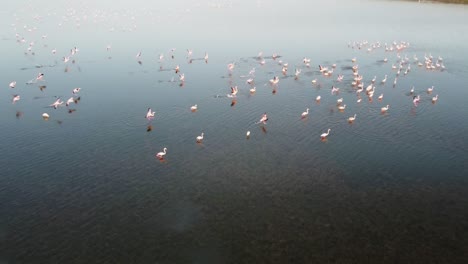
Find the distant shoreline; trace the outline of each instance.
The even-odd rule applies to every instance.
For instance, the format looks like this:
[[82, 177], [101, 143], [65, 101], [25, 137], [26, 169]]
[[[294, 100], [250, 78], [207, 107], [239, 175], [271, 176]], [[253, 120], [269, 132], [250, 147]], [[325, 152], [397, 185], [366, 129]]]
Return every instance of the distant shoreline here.
[[[468, 0], [422, 0], [419, 2], [424, 3], [432, 3], [430, 2], [437, 3], [444, 3], [461, 4], [468, 4]], [[420, 0], [409, 0], [407, 1], [417, 2]]]

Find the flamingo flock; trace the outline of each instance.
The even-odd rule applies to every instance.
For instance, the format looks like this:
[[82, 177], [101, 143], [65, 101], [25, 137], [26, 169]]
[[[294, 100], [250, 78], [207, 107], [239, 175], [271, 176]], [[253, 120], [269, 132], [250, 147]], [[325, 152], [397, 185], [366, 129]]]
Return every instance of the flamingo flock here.
[[[245, 89], [240, 85], [231, 84], [227, 89], [228, 93], [224, 97], [232, 98], [231, 107], [236, 104], [238, 95], [245, 93], [253, 97], [265, 87], [270, 86], [274, 95], [284, 83], [280, 80], [291, 77], [298, 83], [304, 81], [319, 91], [322, 86], [331, 93], [327, 96], [315, 95], [309, 99], [319, 105], [322, 100], [327, 100], [329, 96], [338, 96], [344, 92], [350, 91], [358, 97], [354, 100], [355, 104], [361, 104], [363, 95], [368, 97], [370, 104], [377, 89], [379, 90], [378, 103], [382, 103], [381, 114], [391, 113], [389, 103], [384, 103], [384, 90], [388, 79], [393, 80], [393, 88], [398, 89], [400, 79], [412, 73], [412, 63], [417, 68], [425, 69], [431, 71], [444, 71], [443, 57], [434, 58], [431, 54], [424, 54], [424, 61], [420, 61], [417, 55], [413, 54], [412, 61], [408, 55], [407, 50], [411, 48], [410, 43], [405, 41], [388, 43], [361, 41], [348, 42], [348, 48], [365, 51], [369, 54], [380, 49], [388, 54], [395, 53], [396, 62], [391, 62], [392, 58], [387, 56], [377, 62], [382, 65], [386, 65], [392, 73], [387, 73], [379, 77], [375, 74], [370, 78], [360, 69], [358, 56], [350, 58], [343, 64], [351, 70], [350, 74], [341, 70], [336, 63], [326, 65], [317, 62], [307, 56], [302, 59], [291, 62], [282, 61], [286, 58], [277, 53], [265, 57], [262, 51], [252, 60], [261, 68], [270, 63], [275, 69], [267, 76], [258, 77], [254, 66], [247, 75], [240, 75], [246, 79], [243, 85], [249, 86]], [[186, 79], [191, 80], [191, 76], [182, 72], [183, 66], [180, 61], [175, 61], [176, 48], [172, 48], [168, 57], [161, 53], [157, 57], [161, 70], [166, 62], [172, 60], [178, 64], [167, 69], [175, 74], [171, 81], [177, 82], [177, 77], [181, 86], [185, 86]], [[69, 108], [80, 101], [80, 87], [71, 88], [71, 94], [65, 102], [62, 98], [64, 96], [56, 96], [53, 102], [45, 106], [56, 110], [67, 107], [70, 114], [76, 110]], [[61, 63], [65, 65], [65, 73], [70, 71], [69, 65], [75, 64], [81, 50], [75, 46], [62, 54]], [[24, 100], [19, 93], [23, 92], [18, 86], [17, 80], [5, 80], [5, 86], [15, 92], [12, 96], [11, 102], [16, 106], [21, 105]], [[19, 45], [28, 45], [25, 52], [29, 57], [36, 54], [34, 39], [28, 40], [18, 31], [14, 36]], [[206, 64], [210, 64], [208, 52], [197, 58], [197, 52], [188, 48], [185, 56], [188, 64], [196, 64], [196, 60], [202, 60]], [[24, 80], [25, 85], [39, 85], [41, 92], [46, 86], [45, 73], [39, 72], [30, 81]], [[232, 79], [240, 67], [241, 63], [237, 61], [232, 61], [226, 64], [228, 78]], [[411, 87], [410, 94], [414, 108], [423, 102], [421, 95], [416, 92], [415, 85]], [[133, 57], [141, 65], [143, 60], [147, 61], [148, 55], [139, 50], [133, 52], [128, 56]], [[146, 106], [145, 118], [150, 122], [157, 122], [156, 112], [150, 107]], [[340, 113], [347, 109], [346, 98], [340, 96], [336, 101], [336, 107]], [[256, 121], [251, 124], [265, 126], [270, 119], [266, 112]], [[305, 110], [299, 116], [304, 119], [314, 115], [314, 109], [304, 106]], [[163, 151], [154, 154], [159, 159], [164, 159], [168, 148], [164, 146]], [[203, 131], [201, 134], [195, 137], [197, 143], [202, 143], [206, 139]], [[328, 128], [320, 137], [323, 141], [328, 138], [332, 129]], [[342, 120], [353, 124], [356, 120], [357, 114]], [[105, 48], [107, 54], [111, 54], [114, 50], [109, 43]], [[61, 53], [54, 47], [48, 54], [54, 56]], [[432, 86], [426, 89], [427, 95], [431, 95], [436, 87]], [[189, 107], [191, 112], [196, 112], [198, 108], [198, 103]], [[439, 98], [439, 94], [427, 100], [436, 103]], [[50, 119], [50, 114], [45, 112], [41, 114], [44, 120]], [[248, 130], [245, 135], [249, 139], [252, 131]], [[41, 39], [46, 41], [47, 35], [43, 34]], [[263, 86], [259, 85], [263, 80], [267, 81]], [[147, 132], [151, 131], [153, 126], [149, 125]], [[290, 65], [294, 70], [291, 74]], [[353, 105], [349, 100], [347, 105]]]

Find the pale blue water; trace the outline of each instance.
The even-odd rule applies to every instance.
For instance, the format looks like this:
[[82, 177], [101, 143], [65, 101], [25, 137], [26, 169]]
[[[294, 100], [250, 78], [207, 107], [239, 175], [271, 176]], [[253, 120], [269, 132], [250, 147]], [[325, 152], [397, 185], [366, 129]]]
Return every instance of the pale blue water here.
[[[264, 1], [209, 1], [148, 4], [144, 1], [108, 3], [57, 3], [48, 7], [24, 1], [6, 4], [1, 14], [0, 134], [2, 151], [0, 181], [0, 259], [5, 263], [408, 263], [463, 263], [468, 257], [467, 163], [468, 97], [467, 39], [468, 11], [465, 6], [377, 1], [282, 2]], [[396, 72], [390, 66], [397, 63], [397, 54], [379, 49], [369, 52], [348, 47], [348, 42], [362, 41], [387, 43], [406, 41], [411, 45], [400, 54], [410, 58], [411, 71], [405, 76], [402, 71], [396, 86], [392, 86]], [[365, 89], [373, 77], [377, 76], [376, 91], [372, 103], [363, 95], [360, 104], [350, 83], [354, 56], [364, 77]], [[446, 70], [427, 70], [414, 63], [413, 54], [423, 61], [425, 55], [442, 56]], [[75, 87], [81, 87], [79, 104], [56, 109], [47, 107], [59, 95], [66, 101]], [[245, 77], [254, 66], [257, 92], [251, 95]], [[318, 71], [318, 64], [329, 66], [338, 64], [331, 78], [323, 77]], [[148, 106], [156, 112], [151, 131], [147, 132], [148, 121], [144, 117]], [[226, 95], [233, 84], [240, 88], [235, 105]], [[413, 85], [421, 98], [419, 106], [414, 108], [409, 91]], [[173, 70], [178, 64], [187, 80], [182, 88]], [[267, 81], [276, 75], [282, 77], [275, 95]], [[67, 64], [61, 61], [74, 46], [80, 50]], [[33, 85], [25, 85], [41, 71], [46, 81]], [[254, 124], [266, 111], [270, 120], [264, 126]], [[347, 106], [344, 112], [337, 111], [336, 100], [341, 97]], [[282, 76], [279, 60], [289, 64], [288, 76]], [[162, 163], [153, 156], [168, 147], [166, 158]], [[266, 63], [262, 67], [255, 58], [262, 50]], [[319, 136], [330, 127], [331, 131], [327, 141], [322, 142]], [[192, 49], [194, 61], [188, 64], [185, 49]], [[296, 67], [303, 69], [299, 79], [290, 76]], [[237, 64], [230, 78], [227, 68], [228, 62]], [[340, 88], [340, 95], [330, 95], [332, 84]], [[20, 94], [22, 100], [12, 105], [12, 94]], [[308, 119], [299, 118], [308, 106], [311, 110]], [[197, 144], [194, 138], [205, 132], [203, 144]], [[34, 55], [24, 53], [32, 40]], [[302, 63], [304, 57], [312, 59], [310, 69]], [[26, 39], [26, 43], [16, 42], [15, 32]], [[355, 114], [357, 120], [350, 125], [345, 119]], [[381, 114], [380, 108], [390, 104], [388, 114]], [[346, 76], [341, 84], [335, 81], [338, 74]], [[51, 114], [48, 122], [41, 119], [44, 112]], [[18, 81], [15, 89], [7, 87], [12, 80]], [[386, 73], [389, 79], [385, 85], [379, 84]], [[198, 104], [198, 112], [191, 113], [190, 106]], [[437, 94], [440, 99], [433, 105], [430, 99]], [[208, 63], [201, 60], [206, 52], [210, 55]], [[141, 66], [134, 57], [140, 50]], [[323, 97], [319, 105], [314, 101], [317, 95]], [[425, 92], [430, 86], [435, 87], [431, 95]], [[249, 129], [252, 135], [247, 141], [245, 134]], [[164, 61], [159, 63], [159, 54], [164, 54]], [[282, 57], [271, 60], [274, 52]], [[316, 78], [319, 85], [312, 85], [311, 80]], [[382, 92], [384, 97], [381, 103], [377, 98]], [[170, 48], [176, 48], [172, 60]]]

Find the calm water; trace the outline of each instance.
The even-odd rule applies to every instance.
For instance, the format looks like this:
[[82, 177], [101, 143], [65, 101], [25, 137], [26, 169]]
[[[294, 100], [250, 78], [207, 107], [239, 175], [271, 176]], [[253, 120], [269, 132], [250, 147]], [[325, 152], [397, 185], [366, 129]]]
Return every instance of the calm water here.
[[[126, 3], [57, 3], [46, 8], [38, 2], [21, 1], [7, 4], [1, 12], [1, 48], [0, 131], [2, 155], [0, 161], [0, 263], [465, 263], [468, 258], [468, 136], [468, 70], [467, 61], [468, 11], [466, 6], [376, 1], [329, 1], [320, 4], [309, 1], [203, 1], [196, 3], [185, 1], [148, 6], [143, 0]], [[411, 70], [407, 76], [401, 73], [396, 86], [392, 85], [397, 72], [390, 67], [398, 61], [396, 52], [350, 48], [347, 43], [365, 40], [372, 43], [410, 42], [410, 46], [400, 54], [410, 58]], [[371, 103], [364, 95], [358, 104], [350, 67], [358, 63], [366, 88], [373, 76], [377, 76], [375, 96]], [[446, 70], [427, 70], [414, 64], [414, 54], [423, 62], [424, 54], [443, 57]], [[48, 108], [58, 95], [67, 101], [74, 87], [81, 87], [79, 104], [68, 107]], [[251, 95], [245, 77], [254, 66], [257, 92]], [[323, 77], [318, 70], [318, 64], [329, 66], [337, 65], [332, 77]], [[156, 112], [151, 131], [147, 132], [148, 121], [144, 117], [148, 106]], [[173, 69], [178, 64], [185, 75], [185, 84], [181, 87]], [[267, 81], [276, 75], [281, 77], [275, 95]], [[80, 50], [67, 64], [61, 60], [75, 46]], [[411, 86], [422, 99], [418, 107], [412, 106]], [[226, 97], [231, 85], [239, 85], [237, 99]], [[165, 147], [169, 148], [165, 160], [161, 162], [153, 156]], [[343, 113], [337, 110], [336, 100], [342, 97], [347, 107]], [[254, 124], [265, 111], [270, 121], [265, 125]], [[45, 74], [43, 82], [27, 85], [40, 72]], [[290, 64], [287, 76], [281, 73], [280, 61]], [[319, 136], [330, 127], [329, 140], [321, 141]], [[206, 133], [203, 143], [197, 144], [194, 139], [202, 132]], [[188, 64], [186, 49], [193, 49], [193, 62]], [[260, 65], [256, 57], [262, 50], [266, 65]], [[331, 85], [341, 88], [339, 95], [331, 95]], [[295, 67], [303, 69], [299, 79], [293, 77]], [[12, 94], [19, 94], [22, 100], [12, 105]], [[311, 68], [304, 67], [303, 57], [311, 58]], [[235, 63], [235, 69], [229, 77], [227, 63]], [[307, 119], [299, 118], [308, 106], [311, 110]], [[32, 40], [34, 55], [24, 53]], [[51, 115], [47, 122], [40, 117], [43, 111]], [[385, 115], [379, 109], [387, 104], [391, 107]], [[355, 114], [357, 120], [349, 125], [347, 118]], [[140, 50], [142, 54], [140, 65], [134, 57]], [[15, 89], [7, 88], [12, 80], [18, 81]], [[335, 82], [338, 74], [345, 75], [342, 83]], [[17, 42], [16, 33], [25, 38], [25, 43]], [[389, 79], [385, 85], [379, 84], [386, 73]], [[433, 105], [430, 99], [437, 94], [440, 99]], [[193, 104], [198, 104], [198, 112], [189, 111]], [[209, 55], [208, 64], [202, 60], [206, 51]], [[431, 86], [435, 87], [431, 95], [425, 91]], [[322, 98], [318, 105], [314, 100], [319, 94]], [[274, 52], [282, 57], [271, 60]], [[250, 140], [244, 136], [250, 130]], [[376, 100], [383, 93], [383, 101]]]

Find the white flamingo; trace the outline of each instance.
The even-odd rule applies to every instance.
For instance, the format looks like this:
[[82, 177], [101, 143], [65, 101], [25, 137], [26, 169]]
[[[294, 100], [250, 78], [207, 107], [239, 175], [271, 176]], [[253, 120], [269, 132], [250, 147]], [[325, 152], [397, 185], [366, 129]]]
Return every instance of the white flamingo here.
[[16, 81], [12, 81], [9, 85], [10, 88], [15, 88], [16, 84]]
[[382, 107], [381, 110], [381, 112], [387, 112], [389, 108], [389, 105], [385, 106], [387, 107]]
[[163, 152], [160, 152], [156, 154], [156, 157], [160, 159], [161, 159], [165, 156], [167, 152], [166, 153], [167, 149], [166, 146], [163, 150]]
[[20, 95], [13, 95], [12, 103], [14, 104], [16, 102], [20, 100]]
[[204, 138], [204, 133], [202, 132], [200, 136], [197, 136], [196, 141], [198, 142], [202, 142]]
[[304, 118], [308, 116], [309, 112], [309, 108], [306, 108], [306, 111], [301, 114], [301, 117]]
[[349, 123], [350, 122], [354, 122], [356, 118], [357, 115], [355, 113], [355, 115], [348, 118]]
[[198, 107], [196, 103], [195, 105], [191, 106], [190, 110], [191, 108], [191, 111], [196, 111]]
[[147, 112], [145, 117], [148, 119], [150, 119], [154, 117], [155, 115], [155, 111], [151, 111], [153, 110], [150, 108], [148, 108]]
[[385, 84], [387, 80], [387, 76], [386, 74], [384, 78], [381, 82], [383, 84]]
[[321, 139], [325, 139], [329, 134], [331, 130], [330, 127], [327, 132], [322, 134], [321, 135]]

